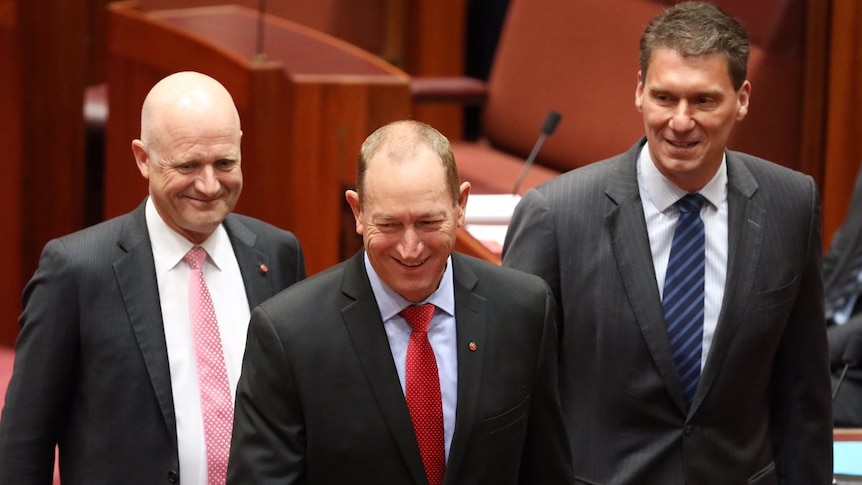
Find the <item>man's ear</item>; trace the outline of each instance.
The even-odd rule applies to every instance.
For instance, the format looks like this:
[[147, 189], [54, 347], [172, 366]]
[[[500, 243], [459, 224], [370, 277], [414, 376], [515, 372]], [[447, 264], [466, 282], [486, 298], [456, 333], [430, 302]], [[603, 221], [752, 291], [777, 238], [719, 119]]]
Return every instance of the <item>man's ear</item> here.
[[144, 178], [149, 180], [149, 164], [148, 166], [149, 155], [145, 146], [141, 140], [136, 139], [132, 141], [131, 146], [136, 162], [137, 167]]
[[360, 235], [364, 235], [364, 226], [361, 215], [361, 205], [359, 201], [359, 197], [357, 192], [353, 190], [347, 190], [345, 193], [345, 197], [353, 213], [355, 220], [356, 233]]

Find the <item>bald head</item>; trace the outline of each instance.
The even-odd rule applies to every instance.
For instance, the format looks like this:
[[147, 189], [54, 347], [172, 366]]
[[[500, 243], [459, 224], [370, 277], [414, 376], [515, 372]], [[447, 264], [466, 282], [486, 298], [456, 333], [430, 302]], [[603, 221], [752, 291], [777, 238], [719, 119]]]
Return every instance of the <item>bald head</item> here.
[[238, 113], [231, 96], [224, 86], [215, 79], [200, 73], [188, 71], [169, 75], [157, 83], [150, 91], [144, 101], [141, 116], [141, 140], [147, 145], [157, 149], [165, 134], [177, 126], [186, 123], [194, 125], [200, 122], [219, 123], [223, 126], [233, 124], [236, 131], [240, 133], [240, 122]]

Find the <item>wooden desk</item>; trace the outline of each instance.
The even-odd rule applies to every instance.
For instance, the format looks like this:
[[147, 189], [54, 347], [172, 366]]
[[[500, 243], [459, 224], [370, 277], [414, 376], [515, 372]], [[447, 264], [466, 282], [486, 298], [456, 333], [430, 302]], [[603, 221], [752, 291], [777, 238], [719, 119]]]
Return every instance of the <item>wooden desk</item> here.
[[485, 244], [474, 237], [466, 228], [462, 227], [457, 231], [455, 247], [455, 251], [470, 255], [496, 264], [501, 264], [501, 256], [500, 251], [495, 248]]
[[129, 211], [142, 201], [147, 186], [135, 167], [130, 148], [131, 140], [140, 135], [140, 107], [148, 90], [165, 75], [182, 70], [201, 71], [219, 80], [231, 93], [239, 111], [244, 134], [242, 142], [244, 189], [236, 210], [293, 231], [303, 246], [310, 275], [341, 261], [346, 255], [341, 254], [343, 190], [354, 184], [358, 149], [367, 135], [387, 122], [410, 117], [410, 98], [407, 75], [373, 55], [330, 36], [279, 17], [265, 16], [266, 57], [256, 60], [258, 12], [238, 5], [141, 12], [128, 2], [116, 2], [109, 9], [107, 70], [110, 112], [106, 132], [105, 217], [111, 217]]
[[833, 430], [834, 441], [862, 441], [862, 428], [837, 428]]

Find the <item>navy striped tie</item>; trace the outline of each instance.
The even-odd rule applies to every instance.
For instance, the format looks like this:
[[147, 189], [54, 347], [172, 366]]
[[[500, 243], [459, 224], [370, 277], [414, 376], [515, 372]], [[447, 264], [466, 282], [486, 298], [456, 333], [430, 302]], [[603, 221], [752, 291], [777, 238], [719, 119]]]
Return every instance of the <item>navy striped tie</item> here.
[[699, 214], [705, 198], [699, 194], [688, 194], [676, 202], [680, 215], [675, 228], [666, 275], [662, 302], [674, 361], [678, 372], [684, 400], [687, 406], [690, 404], [699, 380], [702, 349], [704, 309], [705, 267], [705, 241], [704, 226]]

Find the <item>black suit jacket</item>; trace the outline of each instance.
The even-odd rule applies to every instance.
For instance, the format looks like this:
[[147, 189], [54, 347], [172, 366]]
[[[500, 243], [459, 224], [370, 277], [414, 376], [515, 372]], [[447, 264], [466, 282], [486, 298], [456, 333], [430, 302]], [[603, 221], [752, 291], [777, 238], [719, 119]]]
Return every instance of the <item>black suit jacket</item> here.
[[821, 485], [831, 483], [831, 412], [821, 276], [820, 202], [812, 178], [740, 152], [727, 151], [728, 255], [724, 296], [711, 349], [690, 409], [685, 408], [669, 344], [637, 179], [637, 158], [644, 144], [644, 138], [625, 154], [572, 171], [526, 193], [514, 212], [505, 243], [503, 264], [544, 277], [561, 305], [561, 398], [572, 445], [576, 483], [618, 485], [671, 484], [766, 484]]
[[[840, 284], [845, 278], [848, 272], [853, 270], [851, 260], [858, 251], [862, 251], [862, 170], [860, 170], [855, 183], [848, 212], [844, 222], [832, 239], [829, 251], [824, 258], [823, 267], [824, 290], [828, 294], [831, 288]], [[844, 325], [830, 325], [827, 330], [831, 364], [836, 374], [840, 374], [843, 367], [842, 357], [851, 338], [855, 335], [862, 335], [862, 312], [856, 311]], [[848, 370], [845, 378], [862, 382], [862, 367], [856, 367]], [[856, 309], [859, 309], [861, 305], [857, 302]]]
[[[360, 252], [353, 258], [270, 299], [253, 311], [237, 401], [228, 483], [233, 485], [264, 484], [422, 484], [426, 481], [413, 427], [379, 312]], [[458, 359], [457, 415], [444, 484], [571, 484], [570, 457], [559, 406], [556, 377], [557, 336], [553, 316], [553, 300], [541, 279], [454, 253], [453, 257]]]
[[[149, 485], [177, 483], [179, 467], [176, 424], [167, 352], [151, 245], [142, 204], [134, 212], [47, 243], [37, 270], [24, 291], [20, 333], [16, 345], [15, 365], [0, 423], [0, 485], [39, 485], [52, 483], [55, 444], [59, 445], [62, 484]], [[230, 214], [224, 222], [238, 262], [249, 302], [252, 307], [304, 277], [305, 271], [300, 245], [292, 234], [248, 217]], [[270, 271], [263, 272], [260, 265], [265, 264]]]

